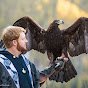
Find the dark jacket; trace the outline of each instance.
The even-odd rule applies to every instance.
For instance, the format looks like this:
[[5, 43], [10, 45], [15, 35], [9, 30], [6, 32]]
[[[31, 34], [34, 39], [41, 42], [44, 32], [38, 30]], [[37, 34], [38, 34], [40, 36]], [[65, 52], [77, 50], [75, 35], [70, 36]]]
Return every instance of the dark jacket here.
[[[6, 69], [3, 65], [4, 64], [0, 63], [0, 88], [17, 88], [13, 80]], [[39, 71], [36, 69], [35, 65], [30, 62], [31, 69], [32, 73], [33, 83], [34, 88], [38, 88], [39, 86]]]
[[[14, 81], [7, 70], [5, 66], [0, 62], [0, 88], [17, 88], [17, 86], [16, 86]], [[39, 86], [40, 77], [39, 72], [36, 68], [34, 64], [29, 61], [30, 66], [31, 70], [32, 77], [33, 81], [33, 84], [34, 88], [39, 88], [40, 84]], [[0, 55], [4, 54], [3, 53], [2, 54], [3, 50], [0, 50]], [[21, 87], [20, 86], [20, 88], [21, 88]]]

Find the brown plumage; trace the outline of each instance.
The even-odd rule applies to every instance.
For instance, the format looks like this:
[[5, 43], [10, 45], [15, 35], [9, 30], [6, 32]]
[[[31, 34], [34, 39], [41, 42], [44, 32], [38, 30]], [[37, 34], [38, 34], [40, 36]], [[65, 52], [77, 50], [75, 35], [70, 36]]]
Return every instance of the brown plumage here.
[[[60, 57], [63, 53], [68, 59], [68, 52], [70, 56], [76, 56], [83, 53], [87, 53], [88, 51], [88, 45], [87, 47], [88, 43], [88, 18], [82, 17], [81, 17], [72, 25], [68, 28], [63, 30], [60, 30], [58, 26], [61, 23], [58, 23], [62, 21], [58, 20], [54, 20], [50, 25], [47, 30], [46, 32], [41, 26], [40, 26], [30, 17], [25, 16], [25, 17], [22, 18], [18, 20], [12, 25], [17, 26], [23, 27], [26, 31], [27, 30], [26, 36], [29, 42], [27, 45], [27, 47], [28, 51], [32, 49], [34, 49], [40, 52], [45, 53], [43, 52], [47, 51], [48, 58], [49, 58], [51, 63], [57, 58], [55, 57]], [[48, 79], [53, 80], [55, 80], [57, 82], [67, 82], [71, 79], [75, 77], [77, 74], [76, 70], [75, 69], [70, 60], [70, 58], [65, 64], [64, 68], [60, 71], [58, 71], [56, 70], [55, 74], [54, 74]], [[1, 45], [2, 47], [2, 42]]]

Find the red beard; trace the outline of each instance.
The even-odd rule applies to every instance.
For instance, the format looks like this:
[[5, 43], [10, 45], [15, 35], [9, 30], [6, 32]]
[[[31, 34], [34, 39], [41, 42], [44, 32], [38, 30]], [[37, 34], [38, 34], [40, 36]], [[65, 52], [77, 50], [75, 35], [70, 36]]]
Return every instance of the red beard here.
[[21, 52], [22, 52], [22, 53], [27, 51], [27, 48], [22, 47], [20, 46], [18, 40], [17, 42], [17, 50]]

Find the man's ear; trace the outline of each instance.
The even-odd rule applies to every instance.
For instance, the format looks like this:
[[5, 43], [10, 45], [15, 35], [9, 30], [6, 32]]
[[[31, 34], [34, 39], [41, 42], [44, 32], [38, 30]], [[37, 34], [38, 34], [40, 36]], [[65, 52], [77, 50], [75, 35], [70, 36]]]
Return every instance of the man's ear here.
[[13, 46], [16, 46], [17, 45], [17, 41], [15, 40], [12, 41]]

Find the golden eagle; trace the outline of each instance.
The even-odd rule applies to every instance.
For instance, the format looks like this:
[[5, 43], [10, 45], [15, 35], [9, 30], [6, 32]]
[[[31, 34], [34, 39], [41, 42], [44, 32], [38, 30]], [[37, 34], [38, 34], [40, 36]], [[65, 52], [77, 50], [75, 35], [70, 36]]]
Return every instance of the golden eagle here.
[[[28, 41], [27, 47], [28, 51], [32, 49], [36, 50], [42, 53], [46, 53], [44, 52], [47, 51], [47, 54], [51, 64], [56, 58], [61, 56], [62, 54], [69, 59], [65, 64], [64, 68], [61, 70], [60, 71], [56, 70], [54, 74], [53, 74], [48, 78], [51, 80], [55, 80], [57, 82], [67, 82], [71, 79], [75, 77], [77, 74], [77, 73], [68, 56], [68, 52], [69, 54], [69, 55], [73, 57], [73, 56], [77, 56], [83, 53], [87, 53], [88, 51], [88, 18], [82, 17], [81, 17], [72, 25], [66, 29], [62, 30], [59, 29], [58, 25], [61, 25], [59, 24], [64, 22], [60, 20], [54, 20], [50, 25], [47, 30], [44, 29], [31, 18], [31, 17], [26, 16], [24, 17], [23, 17], [16, 21], [13, 25], [14, 26], [18, 26], [22, 27], [27, 31], [26, 36], [29, 42]], [[0, 43], [2, 47], [2, 45], [4, 44]]]

